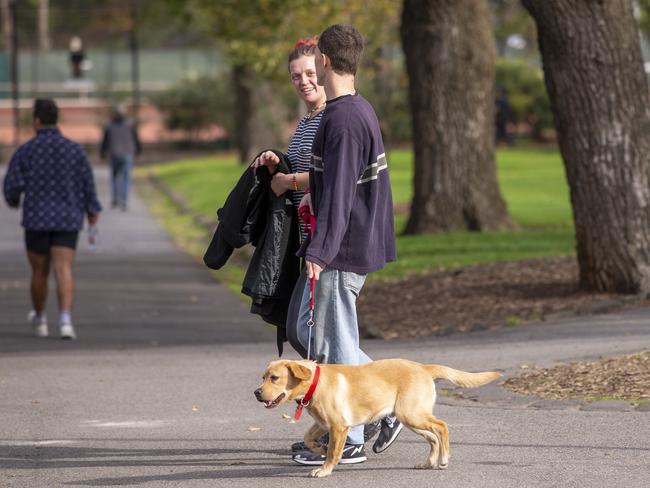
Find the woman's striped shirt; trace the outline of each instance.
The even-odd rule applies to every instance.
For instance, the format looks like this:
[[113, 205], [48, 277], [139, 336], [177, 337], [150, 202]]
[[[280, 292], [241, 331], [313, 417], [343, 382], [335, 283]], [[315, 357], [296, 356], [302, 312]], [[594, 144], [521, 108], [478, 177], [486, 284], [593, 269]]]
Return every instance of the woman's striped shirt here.
[[[290, 163], [292, 172], [295, 173], [309, 172], [309, 168], [311, 155], [312, 143], [322, 117], [323, 111], [322, 111], [312, 118], [306, 116], [301, 119], [291, 140], [286, 153]], [[297, 209], [301, 199], [304, 195], [304, 191], [292, 191], [291, 199], [293, 204]], [[301, 221], [301, 233], [304, 240], [306, 233], [305, 229]]]

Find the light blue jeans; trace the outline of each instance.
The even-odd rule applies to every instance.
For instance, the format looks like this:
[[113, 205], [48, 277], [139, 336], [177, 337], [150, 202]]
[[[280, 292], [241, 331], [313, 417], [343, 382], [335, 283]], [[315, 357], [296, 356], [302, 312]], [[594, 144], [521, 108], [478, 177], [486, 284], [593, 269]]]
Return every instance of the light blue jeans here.
[[[314, 322], [311, 334], [311, 358], [322, 364], [347, 364], [356, 365], [371, 362], [371, 358], [359, 348], [359, 332], [356, 309], [356, 300], [365, 282], [366, 275], [326, 268], [321, 274], [315, 286], [315, 299]], [[310, 286], [304, 271], [298, 281], [292, 297], [287, 328], [288, 339], [300, 354], [305, 358], [309, 339], [309, 328], [307, 324], [309, 318]], [[351, 427], [346, 441], [351, 444], [364, 444], [364, 425]]]
[[130, 175], [133, 164], [133, 156], [124, 156], [120, 157], [116, 156], [112, 156], [110, 161], [111, 165], [111, 184], [112, 204], [122, 204], [126, 205], [128, 199], [130, 183]]

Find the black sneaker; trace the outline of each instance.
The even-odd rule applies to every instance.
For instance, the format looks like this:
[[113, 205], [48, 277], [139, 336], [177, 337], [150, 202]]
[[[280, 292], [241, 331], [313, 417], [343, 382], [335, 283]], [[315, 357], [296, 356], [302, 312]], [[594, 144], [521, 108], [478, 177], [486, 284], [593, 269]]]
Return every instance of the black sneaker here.
[[[379, 420], [369, 424], [364, 425], [364, 442], [367, 442], [377, 435], [380, 430], [381, 426], [381, 421]], [[301, 442], [296, 442], [291, 445], [291, 450], [293, 453], [302, 451], [309, 450], [304, 441], [299, 441]], [[318, 441], [322, 446], [327, 446], [329, 439], [329, 434], [324, 434]]]
[[[367, 458], [365, 454], [364, 444], [345, 444], [342, 456], [339, 464], [353, 464], [365, 462]], [[296, 463], [304, 465], [323, 465], [326, 459], [326, 456], [308, 451], [304, 451], [293, 454], [292, 458]]]
[[381, 426], [381, 422], [382, 421], [378, 420], [372, 423], [364, 425], [364, 442], [367, 442], [373, 438], [380, 430]]
[[387, 416], [381, 420], [381, 430], [377, 439], [373, 445], [373, 451], [376, 453], [380, 453], [386, 450], [395, 440], [403, 428], [403, 424], [395, 417]]
[[[309, 451], [309, 449], [303, 440], [299, 442], [296, 442], [291, 445], [291, 450], [293, 453], [303, 451]], [[325, 434], [320, 438], [318, 439], [318, 443], [326, 447], [329, 442], [329, 434]]]

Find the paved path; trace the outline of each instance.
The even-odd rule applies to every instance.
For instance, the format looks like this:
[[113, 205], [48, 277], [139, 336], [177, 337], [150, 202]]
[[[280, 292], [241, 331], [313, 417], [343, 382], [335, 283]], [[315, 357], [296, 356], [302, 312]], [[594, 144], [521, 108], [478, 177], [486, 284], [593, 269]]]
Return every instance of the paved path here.
[[[32, 338], [24, 322], [29, 307], [27, 271], [17, 213], [0, 208], [0, 487], [132, 486], [147, 487], [321, 486], [390, 487], [448, 486], [459, 487], [646, 487], [650, 479], [650, 413], [603, 404], [603, 410], [585, 411], [568, 404], [534, 404], [534, 400], [508, 395], [498, 388], [477, 389], [477, 402], [440, 397], [435, 414], [450, 424], [452, 457], [447, 471], [417, 471], [410, 468], [425, 457], [427, 449], [420, 437], [405, 431], [391, 449], [361, 465], [338, 468], [329, 480], [306, 480], [307, 470], [288, 460], [287, 445], [301, 437], [310, 417], [292, 425], [281, 417], [291, 409], [265, 411], [252, 397], [265, 364], [275, 357], [274, 332], [247, 311], [246, 304], [214, 282], [203, 267], [177, 250], [136, 198], [127, 214], [107, 209], [101, 221], [101, 252], [89, 253], [82, 238], [76, 269], [77, 293], [75, 316], [79, 338], [76, 342]], [[474, 370], [500, 368], [512, 375], [523, 364], [549, 365], [556, 362], [650, 349], [650, 310], [635, 311], [427, 340], [382, 342], [368, 340], [362, 345], [375, 358], [402, 357]], [[96, 172], [102, 194], [107, 186], [105, 171]], [[53, 302], [48, 309], [51, 323], [57, 316]]]

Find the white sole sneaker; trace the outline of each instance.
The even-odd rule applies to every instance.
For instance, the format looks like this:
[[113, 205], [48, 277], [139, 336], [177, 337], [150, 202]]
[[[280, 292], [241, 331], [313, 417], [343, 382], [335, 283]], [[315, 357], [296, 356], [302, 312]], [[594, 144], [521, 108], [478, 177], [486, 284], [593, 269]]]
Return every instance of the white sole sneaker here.
[[31, 325], [33, 329], [34, 333], [37, 337], [48, 337], [49, 333], [47, 321], [44, 316], [40, 321], [36, 321], [36, 316], [37, 316], [36, 312], [33, 310], [28, 313], [28, 321]]
[[[343, 455], [338, 464], [353, 464], [362, 463], [367, 460], [364, 450], [363, 445], [346, 445], [343, 450]], [[323, 465], [325, 463], [326, 457], [309, 451], [301, 451], [303, 452], [293, 453], [292, 460], [297, 463], [302, 465], [315, 466]]]
[[70, 322], [65, 324], [61, 324], [60, 327], [60, 335], [61, 339], [68, 340], [72, 340], [76, 339], [76, 334], [73, 326]]

